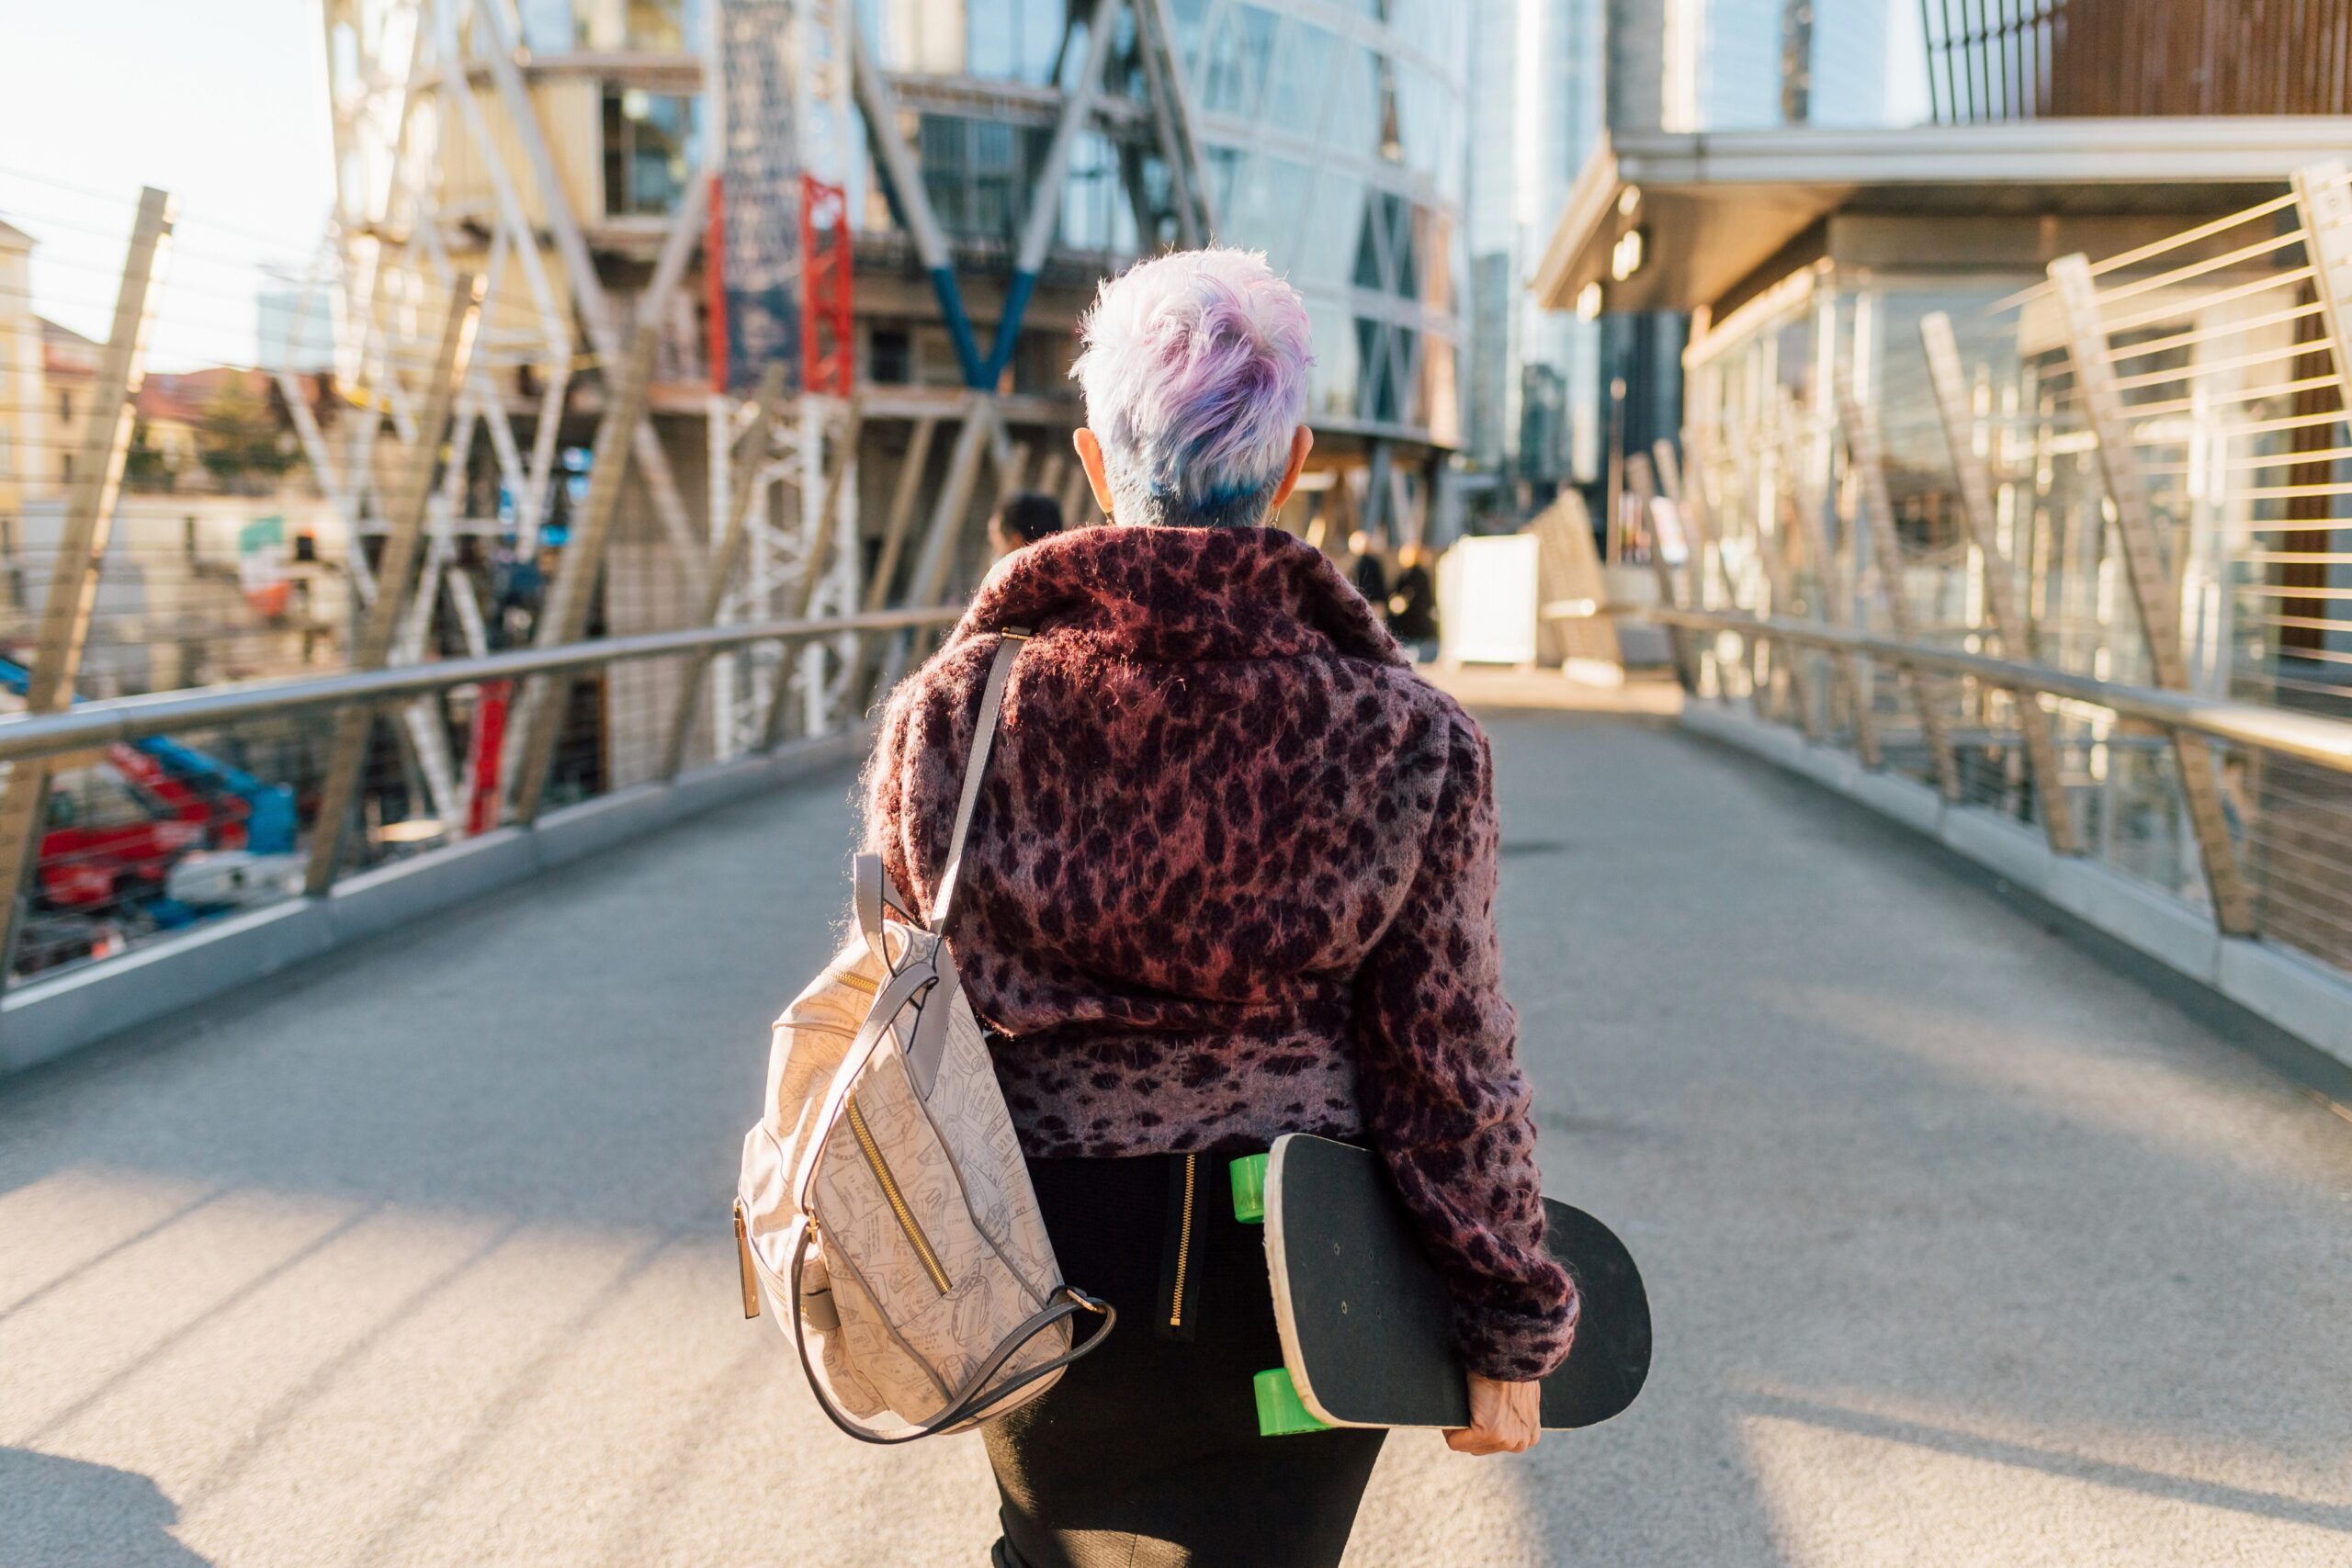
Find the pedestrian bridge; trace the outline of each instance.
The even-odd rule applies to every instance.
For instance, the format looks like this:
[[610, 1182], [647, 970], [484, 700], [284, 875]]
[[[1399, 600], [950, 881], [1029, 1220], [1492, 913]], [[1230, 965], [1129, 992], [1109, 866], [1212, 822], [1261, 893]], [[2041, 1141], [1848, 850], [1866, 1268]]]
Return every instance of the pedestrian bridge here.
[[[1556, 675], [1472, 685], [1499, 759], [1506, 971], [1537, 1097], [1546, 1186], [1614, 1223], [1645, 1262], [1657, 1316], [1657, 1373], [1632, 1413], [1514, 1460], [1464, 1460], [1424, 1433], [1392, 1442], [1359, 1524], [1351, 1564], [2315, 1564], [2352, 1558], [2352, 1127], [2325, 1102], [2324, 965], [2292, 997], [2179, 958], [2177, 909], [2036, 867], [2034, 836], [1747, 714], [1653, 689], [1570, 703]], [[741, 1320], [727, 1213], [739, 1134], [756, 1107], [769, 1017], [829, 950], [853, 828], [851, 747], [808, 741], [721, 781], [594, 802], [24, 987], [6, 1022], [54, 1055], [0, 1083], [0, 1563], [980, 1563], [993, 1529], [984, 1456], [969, 1438], [876, 1453], [829, 1430], [769, 1325]]]

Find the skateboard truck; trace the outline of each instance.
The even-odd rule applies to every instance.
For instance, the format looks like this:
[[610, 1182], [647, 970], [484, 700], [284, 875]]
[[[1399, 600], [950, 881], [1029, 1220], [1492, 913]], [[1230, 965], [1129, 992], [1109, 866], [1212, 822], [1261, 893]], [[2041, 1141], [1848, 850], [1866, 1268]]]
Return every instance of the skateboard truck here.
[[[1261, 1437], [1293, 1435], [1326, 1430], [1330, 1428], [1306, 1409], [1286, 1366], [1256, 1373], [1252, 1382]], [[1232, 1160], [1228, 1168], [1235, 1218], [1241, 1224], [1262, 1224], [1265, 1217], [1265, 1189], [1270, 1156], [1260, 1154]]]

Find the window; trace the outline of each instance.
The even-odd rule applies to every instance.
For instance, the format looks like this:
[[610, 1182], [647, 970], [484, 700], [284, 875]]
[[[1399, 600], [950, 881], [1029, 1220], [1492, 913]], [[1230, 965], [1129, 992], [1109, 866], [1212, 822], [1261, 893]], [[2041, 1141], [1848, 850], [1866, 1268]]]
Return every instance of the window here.
[[534, 53], [556, 54], [571, 51], [577, 40], [571, 0], [520, 0], [519, 9], [523, 44]]
[[62, 422], [70, 423], [74, 417], [74, 408], [71, 391], [62, 389], [59, 393], [59, 417]]
[[0, 426], [0, 478], [6, 478], [13, 474], [13, 457], [9, 432], [6, 426]]
[[952, 237], [1012, 243], [1025, 215], [1030, 173], [1042, 163], [1046, 132], [993, 121], [927, 114], [922, 118], [919, 146], [922, 178], [940, 224]]
[[1294, 22], [1286, 33], [1272, 75], [1264, 107], [1266, 116], [1277, 128], [1301, 134], [1311, 134], [1318, 128], [1323, 97], [1334, 75], [1334, 62], [1338, 55], [1338, 39], [1324, 28], [1304, 22]]
[[1246, 118], [1255, 113], [1265, 63], [1271, 52], [1277, 17], [1253, 6], [1238, 5], [1231, 8], [1204, 62], [1200, 99], [1205, 110]]
[[912, 343], [905, 329], [876, 326], [870, 330], [868, 344], [868, 374], [870, 381], [885, 385], [905, 385], [912, 380]]
[[[1038, 85], [1052, 83], [1056, 65], [1065, 58], [1061, 47], [1068, 8], [1057, 0], [965, 0], [966, 67], [970, 74], [985, 77], [1006, 77]], [[1080, 23], [1067, 57], [1082, 60], [1084, 23]]]
[[695, 98], [606, 86], [603, 99], [605, 194], [607, 217], [665, 216], [676, 209], [691, 172], [699, 161], [699, 129]]

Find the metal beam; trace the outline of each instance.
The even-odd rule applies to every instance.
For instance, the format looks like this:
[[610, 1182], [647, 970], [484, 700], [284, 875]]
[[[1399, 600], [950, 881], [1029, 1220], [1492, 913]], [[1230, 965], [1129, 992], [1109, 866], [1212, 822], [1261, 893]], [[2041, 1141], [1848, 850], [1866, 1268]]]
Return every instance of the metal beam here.
[[876, 565], [866, 586], [864, 607], [868, 612], [879, 611], [888, 603], [939, 423], [936, 417], [923, 417], [915, 423], [894, 489]]
[[927, 606], [944, 603], [980, 463], [998, 423], [988, 398], [976, 394], [971, 400], [970, 412], [957, 439], [916, 562], [908, 597], [910, 605]]
[[[980, 462], [987, 454], [995, 420], [992, 405], [984, 394], [972, 393], [967, 415], [952, 453], [913, 570], [905, 603], [916, 608], [944, 604], [957, 545], [966, 523]], [[886, 693], [903, 673], [910, 656], [905, 638], [897, 639], [885, 659], [880, 686]]]
[[[729, 591], [749, 544], [752, 504], [764, 504], [766, 491], [755, 482], [759, 470], [768, 460], [771, 425], [784, 408], [786, 372], [781, 361], [766, 366], [753, 402], [753, 420], [734, 457], [731, 478], [727, 480], [728, 512], [722, 536], [712, 560], [697, 625], [718, 625]], [[675, 778], [682, 769], [704, 682], [715, 654], [702, 653], [689, 659], [658, 774], [665, 782]]]
[[2352, 188], [2347, 188], [2346, 168], [2341, 161], [2329, 160], [2300, 168], [2292, 175], [2292, 187], [2307, 240], [2306, 249], [2314, 271], [2314, 288], [2339, 376], [2352, 387]]
[[[1993, 488], [1987, 465], [1975, 449], [1966, 384], [1951, 324], [1944, 312], [1930, 312], [1922, 319], [1920, 330], [1930, 379], [1960, 493], [1962, 520], [1980, 558], [1985, 599], [2007, 660], [2030, 662], [2033, 655], [2031, 630], [2009, 561], [1999, 543]], [[2032, 694], [2017, 694], [2018, 725], [2036, 786], [2037, 806], [2052, 851], [2062, 855], [2080, 854], [2083, 847], [2071, 800], [2063, 781], [2060, 758], [2050, 716]]]
[[[1849, 454], [1862, 487], [1862, 502], [1889, 622], [1898, 638], [1910, 640], [1914, 627], [1905, 590], [1901, 542], [1884, 475], [1883, 445], [1875, 419], [1856, 395], [1849, 370], [1841, 364], [1834, 374], [1835, 389]], [[1958, 767], [1941, 705], [1945, 694], [1940, 686], [1915, 666], [1905, 665], [1900, 672], [1917, 712], [1940, 791], [1946, 799], [1957, 800], [1962, 793]]]
[[[56, 551], [26, 694], [26, 707], [37, 716], [72, 705], [134, 423], [133, 400], [141, 382], [147, 341], [175, 220], [173, 199], [163, 190], [145, 187], [137, 208], [107, 345], [102, 355]], [[0, 793], [0, 868], [9, 896], [6, 932], [0, 932], [0, 987], [6, 984], [29, 898], [47, 809], [50, 766], [44, 759], [13, 766]]]
[[[642, 421], [649, 395], [651, 366], [660, 338], [655, 325], [641, 321], [594, 443], [589, 490], [582, 521], [568, 543], [534, 642], [540, 648], [576, 641], [583, 634], [627, 475], [632, 433]], [[531, 825], [540, 811], [572, 683], [569, 675], [542, 680], [529, 708], [526, 737], [515, 774], [515, 821]]]
[[862, 28], [850, 28], [854, 94], [866, 123], [876, 162], [932, 284], [967, 387], [990, 386], [953, 269], [946, 243], [922, 181], [919, 164], [900, 130], [896, 99], [888, 82], [874, 60]]
[[1181, 73], [1162, 0], [1133, 0], [1133, 8], [1148, 97], [1164, 162], [1170, 172], [1181, 246], [1188, 249], [1208, 244], [1214, 230], [1214, 216], [1209, 209], [1198, 145], [1181, 84]]
[[[2178, 626], [2178, 592], [2155, 532], [2152, 507], [2132, 446], [2128, 412], [2118, 389], [2088, 258], [2079, 254], [2057, 258], [2048, 268], [2068, 339], [2072, 362], [2110, 505], [2132, 599], [2157, 685], [2184, 693], [2190, 688]], [[2174, 739], [2182, 799], [2198, 842], [2217, 927], [2227, 935], [2248, 935], [2256, 930], [2252, 902], [2231, 838], [2212, 751], [2203, 737], [2175, 729]]]
[[[835, 454], [813, 516], [813, 536], [805, 541], [794, 614], [808, 618], [832, 563], [832, 554], [841, 527], [840, 506], [864, 425], [863, 403], [854, 397], [842, 412], [842, 427], [834, 439]], [[782, 741], [792, 688], [788, 668], [779, 665], [762, 729], [761, 749], [770, 750]], [[817, 684], [821, 668], [821, 649], [812, 647], [803, 652], [804, 682], [812, 704], [821, 694]], [[813, 706], [808, 721], [812, 729], [820, 720]]]
[[1096, 0], [1088, 21], [1088, 37], [1076, 84], [1065, 96], [1046, 157], [1031, 191], [1029, 209], [993, 342], [978, 384], [994, 388], [1011, 361], [1028, 304], [1062, 215], [1061, 195], [1078, 134], [1088, 125], [1101, 85], [1120, 0]]
[[[526, 85], [514, 57], [515, 46], [498, 0], [474, 0], [477, 21], [489, 43], [482, 53], [541, 193], [547, 226], [564, 262], [581, 316], [597, 355], [607, 367], [623, 362], [628, 350], [619, 315], [606, 294], [557, 169]], [[639, 428], [628, 433], [660, 521], [675, 540], [692, 541], [692, 526], [660, 439], [650, 423], [640, 418]], [[707, 180], [689, 179], [689, 203], [707, 199]], [[452, 61], [450, 70], [462, 72], [464, 62]]]
[[[377, 571], [377, 589], [348, 660], [355, 671], [384, 667], [401, 625], [424, 535], [443, 437], [467, 372], [469, 346], [476, 331], [483, 283], [477, 277], [462, 274], [452, 289], [426, 388], [426, 400], [387, 523], [387, 531]], [[306, 892], [316, 897], [332, 886], [358, 795], [373, 717], [369, 709], [356, 706], [340, 716], [315, 821], [305, 881]]]

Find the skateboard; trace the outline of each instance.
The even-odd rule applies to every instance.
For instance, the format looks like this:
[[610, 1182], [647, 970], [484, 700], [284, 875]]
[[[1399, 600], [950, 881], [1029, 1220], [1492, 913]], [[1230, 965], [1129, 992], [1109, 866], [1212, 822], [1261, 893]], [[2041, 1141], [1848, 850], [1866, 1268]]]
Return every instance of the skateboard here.
[[[1285, 1365], [1257, 1379], [1261, 1429], [1270, 1434], [1329, 1427], [1464, 1427], [1469, 1421], [1464, 1371], [1452, 1347], [1450, 1292], [1423, 1247], [1380, 1158], [1366, 1149], [1317, 1137], [1293, 1134], [1278, 1140], [1264, 1162], [1262, 1207], [1271, 1283]], [[1546, 1198], [1546, 1247], [1577, 1280], [1582, 1298], [1578, 1328], [1569, 1359], [1542, 1382], [1541, 1424], [1546, 1429], [1583, 1427], [1607, 1420], [1628, 1407], [1643, 1387], [1651, 1358], [1651, 1325], [1645, 1292], [1631, 1254], [1604, 1224], [1573, 1207]], [[1236, 1211], [1247, 1217], [1258, 1175], [1235, 1162]]]

